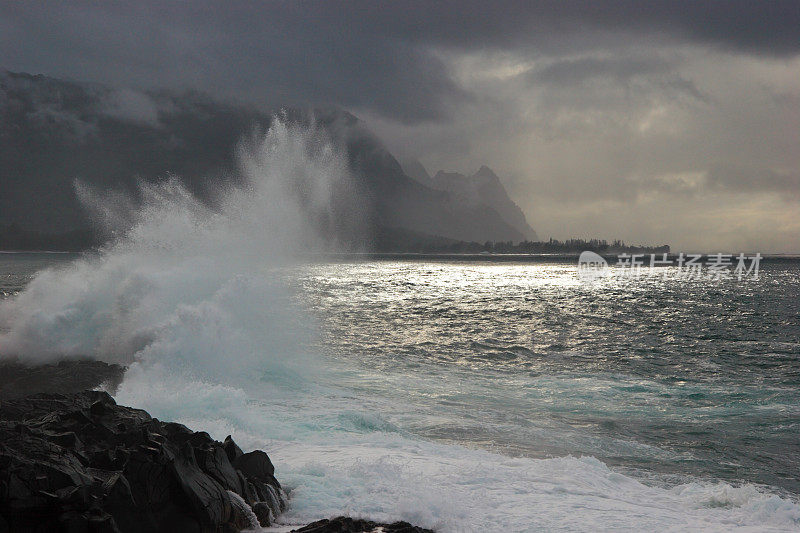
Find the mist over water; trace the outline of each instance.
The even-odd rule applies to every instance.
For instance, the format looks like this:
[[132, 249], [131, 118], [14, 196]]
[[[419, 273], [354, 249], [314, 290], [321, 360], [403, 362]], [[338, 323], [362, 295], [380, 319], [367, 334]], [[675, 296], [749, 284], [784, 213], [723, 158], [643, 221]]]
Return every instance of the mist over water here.
[[[658, 332], [639, 330], [654, 322], [664, 331], [675, 333], [693, 319], [678, 307], [686, 293], [711, 316], [719, 302], [714, 287], [644, 284], [582, 289], [572, 269], [413, 263], [313, 264], [297, 260], [304, 252], [325, 250], [332, 234], [358, 235], [363, 219], [344, 153], [320, 131], [275, 120], [268, 132], [248, 138], [240, 147], [241, 186], [222, 191], [214, 209], [202, 204], [175, 181], [143, 186], [141, 204], [81, 191], [109, 227], [131, 227], [101, 250], [39, 272], [17, 296], [0, 302], [0, 355], [36, 362], [85, 356], [129, 365], [116, 400], [223, 438], [230, 433], [242, 447], [267, 450], [292, 500], [281, 521], [294, 524], [345, 513], [385, 520], [403, 519], [444, 531], [635, 530], [786, 531], [800, 528], [800, 507], [791, 494], [705, 469], [697, 478], [681, 469], [688, 459], [654, 425], [641, 428], [621, 424], [638, 412], [676, 426], [687, 416], [675, 403], [709, 412], [732, 400], [701, 376], [720, 360], [682, 359], [675, 375], [693, 382], [695, 397], [681, 397], [684, 386], [656, 369], [676, 364], [676, 354], [657, 350]], [[748, 417], [760, 409], [792, 431], [797, 398], [786, 383], [766, 381], [776, 395], [737, 399]], [[769, 347], [747, 353], [793, 367], [798, 344], [782, 343], [789, 329], [770, 338]], [[627, 301], [645, 310], [632, 319], [614, 312]], [[796, 291], [799, 277], [791, 269], [781, 274], [780, 285]], [[774, 325], [791, 329], [794, 310], [789, 303]], [[736, 377], [734, 364], [724, 387], [737, 387], [752, 376]], [[696, 331], [695, 340], [729, 333], [723, 328]], [[687, 350], [711, 345], [672, 340], [671, 345]], [[599, 431], [586, 417], [602, 418]], [[731, 358], [747, 339], [736, 339]], [[757, 289], [747, 296], [761, 303]]]
[[[238, 156], [244, 184], [221, 192], [217, 207], [213, 209], [200, 202], [173, 178], [158, 184], [141, 184], [141, 202], [137, 204], [117, 194], [99, 194], [81, 186], [80, 193], [99, 221], [112, 230], [123, 227], [122, 235], [98, 251], [85, 256], [67, 266], [40, 273], [22, 294], [0, 306], [0, 323], [6, 332], [0, 339], [0, 354], [38, 360], [65, 357], [93, 357], [126, 364], [143, 359], [165, 342], [174, 342], [175, 330], [194, 327], [221, 351], [239, 350], [226, 365], [246, 366], [241, 357], [261, 357], [262, 341], [275, 345], [276, 358], [284, 348], [298, 345], [285, 337], [307, 327], [293, 312], [278, 270], [291, 263], [299, 252], [323, 249], [327, 244], [319, 236], [343, 221], [335, 219], [334, 206], [353, 201], [351, 185], [345, 157], [320, 130], [292, 125], [276, 119], [265, 135], [254, 135], [241, 143]], [[354, 202], [344, 222], [354, 227], [359, 223], [358, 210]], [[204, 363], [212, 365], [219, 358], [216, 353]], [[233, 330], [238, 338], [222, 338]]]

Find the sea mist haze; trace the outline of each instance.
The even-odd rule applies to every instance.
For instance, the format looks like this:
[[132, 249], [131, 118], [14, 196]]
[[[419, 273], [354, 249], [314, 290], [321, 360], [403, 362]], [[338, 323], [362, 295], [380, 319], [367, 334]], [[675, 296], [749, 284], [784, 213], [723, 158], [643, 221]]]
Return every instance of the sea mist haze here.
[[349, 172], [342, 150], [317, 130], [275, 121], [268, 132], [241, 147], [238, 160], [244, 183], [222, 192], [216, 210], [198, 201], [176, 181], [141, 186], [141, 204], [105, 201], [100, 193], [85, 193], [107, 209], [101, 219], [132, 221], [132, 226], [103, 248], [83, 254], [0, 254], [0, 354], [38, 363], [65, 357], [90, 357], [129, 366], [115, 399], [222, 438], [230, 433], [244, 448], [268, 450], [291, 500], [279, 523], [296, 524], [343, 513], [383, 520], [403, 519], [442, 531], [635, 530], [785, 531], [799, 528], [800, 419], [800, 262], [789, 259], [764, 261], [758, 280], [685, 279], [669, 268], [635, 278], [580, 279], [576, 263], [549, 260], [503, 261], [330, 258], [323, 253], [335, 250], [323, 236], [332, 225], [358, 232], [359, 216]]

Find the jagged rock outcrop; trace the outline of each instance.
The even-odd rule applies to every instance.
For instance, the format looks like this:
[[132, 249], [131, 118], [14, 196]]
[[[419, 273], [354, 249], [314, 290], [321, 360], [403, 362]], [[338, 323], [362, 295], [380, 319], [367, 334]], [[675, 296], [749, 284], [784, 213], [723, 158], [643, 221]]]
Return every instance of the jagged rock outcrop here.
[[0, 400], [23, 397], [31, 394], [44, 392], [65, 394], [78, 392], [103, 386], [105, 390], [115, 391], [122, 379], [125, 368], [119, 365], [106, 363], [101, 361], [88, 360], [63, 360], [55, 363], [38, 365], [25, 364], [15, 360], [0, 360]]
[[65, 395], [44, 393], [0, 402], [0, 532], [13, 531], [182, 532], [230, 532], [266, 525], [285, 507], [285, 496], [274, 474], [274, 468], [266, 453], [259, 451], [244, 453], [229, 437], [222, 443], [214, 440], [205, 432], [194, 432], [180, 424], [159, 421], [142, 410], [117, 405], [110, 395], [98, 390]]
[[342, 516], [331, 519], [319, 520], [293, 532], [300, 533], [374, 533], [380, 532], [385, 533], [433, 533], [432, 530], [421, 528], [402, 521], [389, 524], [383, 524], [361, 519], [355, 519]]

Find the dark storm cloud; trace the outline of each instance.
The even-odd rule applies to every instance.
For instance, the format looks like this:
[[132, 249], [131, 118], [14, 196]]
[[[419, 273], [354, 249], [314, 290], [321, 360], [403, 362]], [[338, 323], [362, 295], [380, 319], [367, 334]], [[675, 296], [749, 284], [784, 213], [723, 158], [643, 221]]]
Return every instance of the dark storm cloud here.
[[145, 87], [196, 88], [217, 96], [234, 97], [266, 105], [288, 105], [306, 103], [366, 107], [409, 121], [440, 116], [444, 98], [458, 97], [461, 92], [448, 77], [443, 64], [410, 40], [382, 38], [368, 32], [339, 13], [325, 14], [321, 8], [292, 3], [168, 4], [140, 2], [133, 5], [19, 4], [8, 6], [2, 16], [9, 30], [0, 37], [5, 68], [115, 84]]
[[[326, 103], [371, 110], [404, 122], [440, 118], [469, 95], [453, 81], [446, 66], [432, 51], [508, 50], [530, 54], [592, 50], [647, 35], [649, 39], [677, 42], [697, 42], [751, 54], [771, 56], [793, 55], [800, 51], [800, 4], [793, 1], [747, 2], [690, 1], [676, 2], [644, 2], [631, 0], [612, 2], [463, 2], [281, 2], [179, 3], [147, 2], [102, 4], [73, 2], [20, 3], [4, 2], [0, 16], [0, 60], [6, 68], [116, 84], [197, 88], [219, 96], [236, 97], [263, 104]], [[577, 63], [571, 67], [592, 70], [597, 65]], [[624, 68], [654, 68], [644, 64]]]

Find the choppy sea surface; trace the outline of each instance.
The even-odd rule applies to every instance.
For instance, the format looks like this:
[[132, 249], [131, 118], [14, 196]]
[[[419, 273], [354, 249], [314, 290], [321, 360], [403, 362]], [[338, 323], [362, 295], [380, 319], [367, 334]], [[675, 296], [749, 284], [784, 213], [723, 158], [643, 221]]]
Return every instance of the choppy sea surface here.
[[[384, 520], [403, 519], [445, 531], [498, 531], [695, 530], [798, 531], [800, 523], [800, 260], [762, 260], [759, 279], [687, 279], [668, 266], [631, 278], [580, 279], [574, 262], [546, 260], [484, 261], [415, 259], [311, 261], [231, 275], [231, 279], [210, 291], [171, 290], [194, 275], [188, 270], [141, 267], [134, 282], [97, 283], [96, 293], [120, 292], [97, 301], [76, 300], [75, 305], [43, 306], [38, 314], [23, 307], [50, 329], [85, 323], [74, 317], [110, 308], [110, 322], [135, 295], [172, 293], [147, 307], [164, 315], [156, 335], [135, 337], [134, 359], [159, 363], [133, 365], [116, 399], [146, 409], [159, 418], [178, 420], [221, 439], [230, 434], [246, 448], [263, 447], [271, 456], [292, 500], [283, 522], [293, 524], [345, 512]], [[36, 273], [48, 268], [41, 286], [75, 285], [75, 254], [0, 254], [0, 297], [7, 302], [19, 297]], [[288, 288], [285, 300], [262, 288], [277, 279]], [[68, 347], [96, 346], [72, 336]]]

